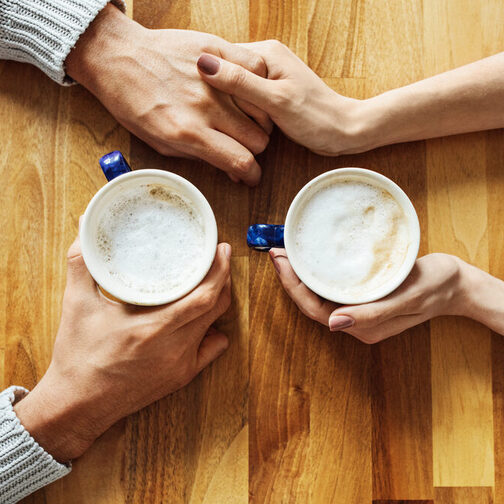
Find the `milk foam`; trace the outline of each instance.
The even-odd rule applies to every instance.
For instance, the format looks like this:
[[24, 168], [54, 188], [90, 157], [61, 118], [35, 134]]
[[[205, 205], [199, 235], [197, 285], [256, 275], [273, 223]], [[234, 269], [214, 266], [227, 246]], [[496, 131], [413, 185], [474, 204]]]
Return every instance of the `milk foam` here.
[[410, 239], [407, 219], [402, 209], [396, 201], [388, 192], [364, 182], [349, 179], [334, 183], [317, 191], [307, 202], [298, 214], [295, 253], [313, 278], [343, 296], [358, 296], [378, 288], [395, 276], [405, 259]]
[[96, 247], [110, 274], [118, 283], [143, 293], [164, 293], [188, 284], [201, 270], [201, 259], [204, 250], [205, 236], [202, 217], [193, 208], [188, 201], [165, 186], [156, 184], [143, 184], [123, 191], [120, 197], [106, 207], [100, 219], [96, 239]]

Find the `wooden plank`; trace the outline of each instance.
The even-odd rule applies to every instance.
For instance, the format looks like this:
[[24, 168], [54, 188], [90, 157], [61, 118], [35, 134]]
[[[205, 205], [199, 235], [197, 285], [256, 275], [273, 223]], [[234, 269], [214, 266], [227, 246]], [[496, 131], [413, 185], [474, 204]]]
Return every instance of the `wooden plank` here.
[[[372, 370], [371, 374], [373, 425], [373, 499], [432, 499], [432, 470], [430, 370], [430, 341], [428, 323], [372, 347]], [[396, 0], [390, 3], [376, 2], [366, 7], [365, 35], [366, 39], [366, 96], [372, 96], [422, 78], [422, 68], [421, 64], [423, 23], [421, 5], [414, 2]], [[420, 256], [427, 252], [427, 212], [425, 146], [423, 141], [378, 149], [364, 157], [365, 164], [356, 165], [373, 169], [391, 178], [399, 184], [409, 196], [416, 208], [422, 233]]]
[[434, 504], [434, 500], [373, 500], [373, 504]]
[[494, 504], [493, 495], [493, 489], [490, 487], [477, 487], [469, 488], [471, 487], [459, 488], [451, 487], [445, 488], [439, 487], [435, 489], [435, 504]]
[[[451, 319], [438, 319], [431, 323], [432, 358], [434, 486], [493, 486], [494, 480], [490, 337], [489, 331], [477, 324]], [[484, 269], [488, 269], [487, 196], [485, 170], [485, 134], [473, 134], [427, 142], [429, 226], [429, 247], [431, 251], [440, 251], [455, 254]], [[483, 57], [482, 45], [481, 4], [467, 0], [456, 3], [429, 0], [424, 3], [425, 36], [424, 41], [424, 66], [427, 76]]]
[[[504, 278], [504, 235], [502, 231], [502, 224], [500, 216], [504, 215], [504, 200], [502, 196], [504, 189], [504, 158], [502, 154], [502, 147], [504, 143], [504, 129], [486, 132], [486, 176], [487, 182], [489, 269], [490, 273], [502, 279]], [[495, 504], [504, 504], [504, 340], [502, 336], [497, 334], [492, 334], [491, 348], [492, 354], [492, 376], [495, 478], [494, 496]], [[481, 18], [484, 29], [482, 34], [483, 40], [483, 52], [485, 56], [500, 52], [504, 44], [504, 25], [500, 22], [504, 17], [504, 3], [497, 1], [482, 2]]]
[[346, 0], [342, 1], [330, 0], [324, 0], [310, 3], [308, 42], [308, 65], [322, 77], [361, 78], [365, 76], [365, 53], [366, 41], [364, 35], [365, 3], [363, 0]]
[[250, 10], [249, 17], [250, 21], [249, 32], [251, 41], [274, 39], [280, 40], [299, 56], [303, 61], [308, 62], [308, 20], [314, 4], [313, 0], [290, 0], [270, 2], [269, 0], [250, 0]]
[[[502, 197], [504, 189], [504, 159], [502, 155], [502, 145], [504, 145], [504, 129], [486, 133], [486, 167], [488, 199], [488, 230], [489, 252], [489, 272], [500, 278], [504, 278], [504, 263], [502, 259], [504, 252], [504, 238], [501, 228], [500, 216], [504, 215], [504, 201]], [[493, 402], [494, 446], [495, 470], [495, 504], [504, 504], [504, 338], [498, 334], [492, 334], [491, 348], [492, 354], [492, 380]]]
[[[459, 319], [442, 318], [431, 321], [432, 360], [434, 486], [493, 486], [494, 478], [490, 336], [489, 331], [481, 325]], [[427, 146], [429, 199], [429, 243], [431, 251], [453, 253], [484, 269], [488, 269], [487, 212], [487, 199], [485, 174], [485, 146], [483, 133], [429, 141]]]

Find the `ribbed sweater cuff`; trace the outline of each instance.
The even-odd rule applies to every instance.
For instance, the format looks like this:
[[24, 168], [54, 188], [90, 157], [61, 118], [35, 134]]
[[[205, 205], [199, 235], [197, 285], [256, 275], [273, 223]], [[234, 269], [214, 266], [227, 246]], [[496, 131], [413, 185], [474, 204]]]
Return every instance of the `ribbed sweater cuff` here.
[[71, 470], [71, 465], [64, 465], [59, 463], [36, 442], [21, 424], [13, 409], [14, 403], [28, 393], [26, 389], [19, 387], [11, 387], [0, 393], [0, 503], [5, 504], [15, 503], [40, 488], [68, 474]]
[[[30, 63], [38, 67], [52, 79], [61, 84], [68, 84], [72, 82], [65, 74], [64, 63], [69, 53], [76, 43], [80, 36], [87, 28], [91, 22], [110, 0], [0, 0], [0, 59], [7, 59]], [[123, 0], [112, 0], [114, 4], [124, 11], [125, 5]]]

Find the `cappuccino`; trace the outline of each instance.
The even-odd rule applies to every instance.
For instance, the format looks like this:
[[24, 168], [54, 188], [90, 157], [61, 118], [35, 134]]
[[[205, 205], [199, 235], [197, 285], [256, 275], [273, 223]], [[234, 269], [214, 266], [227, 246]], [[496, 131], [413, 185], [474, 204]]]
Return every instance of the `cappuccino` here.
[[206, 241], [203, 217], [189, 201], [169, 187], [158, 183], [148, 183], [124, 188], [119, 196], [110, 201], [102, 210], [97, 224], [95, 236], [95, 250], [114, 284], [143, 294], [163, 294], [178, 290], [185, 285], [198, 282], [205, 267], [204, 261]]
[[358, 178], [344, 178], [340, 177], [321, 187], [317, 187], [311, 194], [307, 195], [299, 209], [293, 222], [293, 250], [289, 250], [289, 258], [294, 255], [293, 261], [303, 265], [303, 270], [312, 284], [325, 286], [332, 294], [331, 299], [358, 299], [379, 289], [395, 277], [405, 261], [411, 241], [408, 219], [402, 207], [386, 189], [374, 185]]

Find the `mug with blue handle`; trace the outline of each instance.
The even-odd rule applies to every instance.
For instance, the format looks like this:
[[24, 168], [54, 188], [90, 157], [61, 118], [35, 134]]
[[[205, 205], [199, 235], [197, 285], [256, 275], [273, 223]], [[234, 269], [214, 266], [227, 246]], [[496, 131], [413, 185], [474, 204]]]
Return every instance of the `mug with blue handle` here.
[[[325, 173], [313, 179], [300, 190], [291, 203], [286, 216], [285, 225], [279, 224], [254, 224], [249, 226], [247, 234], [247, 243], [249, 247], [259, 251], [267, 251], [275, 247], [284, 248], [290, 263], [300, 280], [314, 292], [324, 298], [340, 304], [358, 304], [370, 302], [384, 297], [396, 289], [408, 276], [417, 258], [420, 241], [420, 229], [417, 215], [413, 205], [408, 197], [400, 187], [387, 177], [373, 171], [361, 168], [339, 168]], [[405, 216], [409, 233], [409, 241], [407, 251], [401, 266], [395, 275], [378, 288], [351, 296], [338, 290], [333, 286], [316, 278], [296, 253], [296, 242], [298, 238], [299, 228], [298, 223], [301, 210], [315, 193], [339, 180], [348, 180], [350, 179], [360, 181], [388, 192], [400, 206]]]
[[[89, 272], [103, 292], [124, 303], [149, 306], [165, 304], [177, 300], [191, 291], [203, 280], [213, 263], [217, 246], [217, 226], [214, 214], [206, 198], [192, 183], [180, 176], [170, 172], [154, 169], [144, 169], [132, 171], [123, 155], [118, 150], [103, 156], [100, 160], [100, 165], [108, 182], [94, 196], [86, 208], [80, 227], [80, 239], [83, 257]], [[129, 188], [143, 184], [147, 185], [152, 184], [161, 185], [184, 198], [201, 217], [205, 234], [204, 245], [196, 274], [175, 289], [167, 292], [146, 292], [118, 282], [111, 274], [103, 260], [103, 254], [99, 253], [97, 235], [100, 219], [105, 209], [114, 201], [121, 198], [123, 192]]]

